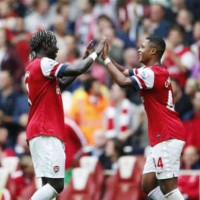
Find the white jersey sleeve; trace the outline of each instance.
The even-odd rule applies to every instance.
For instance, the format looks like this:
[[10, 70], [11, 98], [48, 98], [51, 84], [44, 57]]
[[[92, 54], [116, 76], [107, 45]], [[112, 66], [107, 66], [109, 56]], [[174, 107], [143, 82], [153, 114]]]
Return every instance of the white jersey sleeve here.
[[149, 89], [153, 88], [154, 82], [154, 75], [155, 77], [153, 70], [151, 68], [147, 68], [143, 67], [142, 68], [136, 69], [133, 70], [133, 74], [134, 75], [130, 76], [131, 81], [135, 84], [134, 85], [136, 84], [137, 88], [140, 89]]
[[51, 78], [54, 77], [60, 77], [60, 76], [62, 72], [66, 66], [65, 64], [61, 64], [54, 60], [46, 57], [44, 57], [43, 59], [42, 57], [41, 64], [41, 69], [44, 76], [47, 77]]

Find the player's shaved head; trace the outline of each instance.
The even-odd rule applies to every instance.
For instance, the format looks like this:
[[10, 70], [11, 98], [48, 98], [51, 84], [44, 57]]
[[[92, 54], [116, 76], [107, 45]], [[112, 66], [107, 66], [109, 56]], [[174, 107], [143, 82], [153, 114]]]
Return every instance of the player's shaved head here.
[[155, 36], [149, 36], [145, 39], [149, 41], [149, 45], [150, 45], [155, 48], [156, 48], [158, 57], [161, 58], [165, 50], [166, 46], [165, 42], [161, 37]]

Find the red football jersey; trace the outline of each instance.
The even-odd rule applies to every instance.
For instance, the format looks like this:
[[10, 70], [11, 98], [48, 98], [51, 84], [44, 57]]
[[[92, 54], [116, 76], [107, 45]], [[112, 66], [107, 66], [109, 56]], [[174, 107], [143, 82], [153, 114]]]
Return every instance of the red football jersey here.
[[43, 58], [37, 58], [32, 61], [26, 68], [25, 81], [28, 93], [28, 100], [30, 105], [30, 109], [27, 127], [26, 130], [27, 136], [27, 140], [31, 139], [38, 136], [43, 135], [51, 136], [59, 138], [60, 140], [64, 140], [64, 115], [63, 106], [62, 102], [60, 89], [58, 83], [58, 78], [61, 73], [66, 65], [58, 63], [54, 60], [45, 57]]
[[147, 115], [148, 119], [148, 129], [149, 135], [150, 145], [153, 146], [161, 142], [171, 139], [177, 139], [185, 141], [186, 137], [186, 133], [182, 123], [174, 109], [173, 94], [169, 74], [165, 68], [161, 66], [152, 66], [150, 67], [144, 67], [137, 69], [133, 69], [133, 73], [131, 74], [130, 78], [135, 86], [140, 90], [140, 95], [142, 99]]

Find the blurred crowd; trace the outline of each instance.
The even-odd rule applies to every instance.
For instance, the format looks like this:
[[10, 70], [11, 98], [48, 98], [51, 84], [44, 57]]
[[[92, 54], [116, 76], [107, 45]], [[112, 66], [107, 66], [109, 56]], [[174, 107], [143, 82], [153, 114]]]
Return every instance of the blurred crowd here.
[[[29, 109], [24, 81], [24, 68], [27, 64], [29, 59], [29, 42], [33, 33], [39, 30], [47, 29], [53, 31], [57, 38], [58, 54], [56, 60], [63, 63], [76, 62], [82, 57], [86, 46], [92, 39], [97, 44], [103, 35], [107, 37], [111, 46], [109, 56], [126, 68], [137, 68], [141, 66], [137, 50], [141, 42], [147, 35], [154, 34], [165, 38], [166, 44], [166, 51], [161, 63], [168, 69], [170, 75], [174, 94], [175, 108], [184, 124], [188, 134], [186, 145], [182, 157], [182, 169], [191, 169], [196, 170], [200, 169], [200, 160], [199, 156], [200, 148], [200, 60], [200, 1], [194, 0], [69, 0], [0, 0], [0, 7], [0, 167], [6, 157], [17, 157], [19, 161], [14, 172], [10, 173], [8, 186], [0, 192], [14, 200], [22, 199], [24, 187], [29, 187], [35, 178], [26, 139], [25, 129], [27, 122]], [[96, 156], [105, 170], [118, 170], [118, 158], [124, 155], [146, 155], [148, 145], [147, 120], [141, 100], [137, 93], [131, 88], [121, 88], [113, 82], [103, 65], [102, 59], [98, 59], [89, 71], [78, 77], [74, 83], [62, 91], [65, 116], [66, 150], [68, 160], [66, 162], [66, 172], [75, 166], [81, 156], [86, 155]], [[185, 185], [185, 181], [189, 184], [196, 185], [195, 178], [183, 177], [180, 181], [180, 186], [187, 199], [198, 199], [199, 193], [191, 192]], [[171, 101], [171, 93], [168, 100]]]

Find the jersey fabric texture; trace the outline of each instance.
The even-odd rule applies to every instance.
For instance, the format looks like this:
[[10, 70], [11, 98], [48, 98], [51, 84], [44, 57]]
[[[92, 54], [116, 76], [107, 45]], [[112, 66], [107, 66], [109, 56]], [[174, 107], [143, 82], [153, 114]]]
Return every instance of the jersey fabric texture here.
[[56, 137], [63, 141], [64, 141], [64, 115], [60, 89], [58, 83], [58, 78], [61, 77], [62, 73], [66, 66], [67, 65], [58, 63], [54, 60], [45, 57], [43, 58], [37, 58], [32, 61], [26, 68], [25, 80], [26, 86], [28, 93], [28, 99], [30, 107], [28, 122], [26, 130], [27, 136], [27, 141], [35, 137], [43, 135], [49, 136]]
[[161, 66], [153, 66], [149, 67], [144, 67], [137, 69], [133, 69], [132, 73], [129, 70], [130, 78], [133, 83], [134, 87], [139, 90], [147, 115], [148, 119], [148, 129], [149, 135], [150, 145], [153, 146], [161, 142], [171, 139], [177, 139], [185, 141], [186, 137], [185, 130], [182, 123], [177, 114], [174, 110], [174, 105], [172, 89], [170, 81], [169, 74], [165, 68]]

